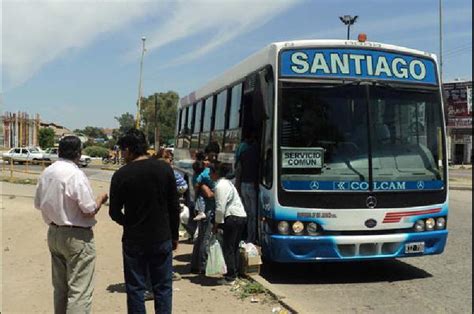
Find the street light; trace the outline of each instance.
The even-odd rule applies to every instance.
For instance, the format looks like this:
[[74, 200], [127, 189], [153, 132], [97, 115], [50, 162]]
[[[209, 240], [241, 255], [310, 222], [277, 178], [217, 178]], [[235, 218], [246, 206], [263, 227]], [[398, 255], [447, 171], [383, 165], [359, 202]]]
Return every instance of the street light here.
[[145, 47], [146, 36], [145, 38], [144, 36], [140, 39], [142, 39], [142, 52], [140, 66], [140, 72], [138, 88], [138, 96], [137, 105], [136, 124], [136, 128], [139, 129], [140, 125], [140, 111], [141, 107], [142, 89], [142, 78], [143, 64], [144, 54], [146, 50]]
[[359, 16], [355, 16], [353, 17], [349, 15], [345, 15], [338, 18], [341, 20], [346, 26], [347, 24], [347, 40], [351, 39], [350, 38], [350, 26], [354, 24], [356, 21], [358, 17]]

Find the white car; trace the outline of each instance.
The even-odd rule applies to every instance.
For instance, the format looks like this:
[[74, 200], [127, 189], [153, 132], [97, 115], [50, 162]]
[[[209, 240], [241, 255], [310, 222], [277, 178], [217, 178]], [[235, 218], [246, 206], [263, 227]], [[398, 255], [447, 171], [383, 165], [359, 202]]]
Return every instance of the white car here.
[[11, 162], [26, 163], [24, 162], [39, 163], [43, 158], [43, 153], [38, 150], [38, 149], [33, 147], [29, 148], [23, 147], [24, 148], [16, 147], [11, 149], [11, 150], [7, 152], [2, 154], [2, 159], [6, 162]]
[[[54, 148], [49, 148], [45, 150], [44, 156], [44, 160], [47, 161], [53, 162], [58, 160], [59, 159], [58, 154], [58, 148], [52, 147]], [[91, 161], [91, 157], [87, 155], [81, 155], [81, 157], [79, 161], [79, 165], [86, 168]]]

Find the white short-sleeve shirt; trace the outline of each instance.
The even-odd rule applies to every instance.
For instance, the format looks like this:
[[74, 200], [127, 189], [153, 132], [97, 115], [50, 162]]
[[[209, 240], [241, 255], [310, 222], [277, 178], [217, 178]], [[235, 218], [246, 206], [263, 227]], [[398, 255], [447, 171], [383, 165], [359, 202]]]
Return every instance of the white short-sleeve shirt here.
[[91, 227], [97, 223], [94, 217], [87, 217], [83, 214], [93, 213], [97, 207], [89, 181], [84, 172], [80, 170], [74, 162], [64, 159], [59, 159], [43, 171], [38, 181], [34, 204], [37, 209], [41, 210], [44, 221], [48, 224], [54, 223], [58, 225], [67, 225], [85, 227]]

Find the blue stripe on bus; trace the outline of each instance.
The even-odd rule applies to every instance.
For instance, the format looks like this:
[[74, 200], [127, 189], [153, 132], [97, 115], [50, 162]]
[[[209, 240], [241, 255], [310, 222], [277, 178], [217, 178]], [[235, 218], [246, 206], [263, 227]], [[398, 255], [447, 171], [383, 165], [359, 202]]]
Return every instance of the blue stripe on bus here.
[[[310, 180], [304, 181], [282, 180], [282, 186], [285, 190], [300, 191], [369, 191], [369, 183], [364, 181], [308, 181]], [[418, 190], [440, 190], [444, 188], [444, 181], [440, 180], [434, 180], [430, 181], [374, 181], [374, 191], [395, 191]]]

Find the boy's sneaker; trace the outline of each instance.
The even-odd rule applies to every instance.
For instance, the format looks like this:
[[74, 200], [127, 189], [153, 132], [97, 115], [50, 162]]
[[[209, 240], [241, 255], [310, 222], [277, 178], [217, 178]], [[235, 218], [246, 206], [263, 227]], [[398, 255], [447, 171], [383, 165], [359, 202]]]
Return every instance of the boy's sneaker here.
[[236, 283], [236, 279], [231, 279], [231, 280], [224, 278], [220, 279], [217, 282], [218, 285], [223, 285], [232, 286]]
[[193, 219], [193, 221], [198, 221], [206, 218], [206, 214], [203, 212], [199, 212]]

